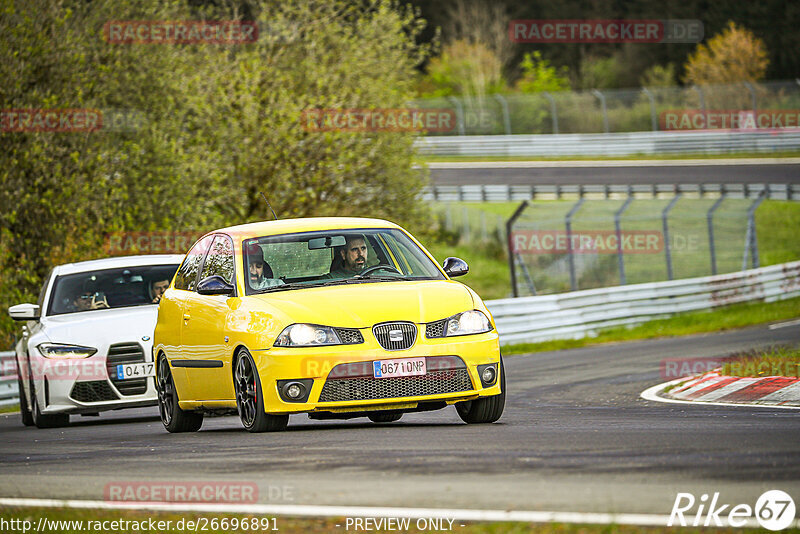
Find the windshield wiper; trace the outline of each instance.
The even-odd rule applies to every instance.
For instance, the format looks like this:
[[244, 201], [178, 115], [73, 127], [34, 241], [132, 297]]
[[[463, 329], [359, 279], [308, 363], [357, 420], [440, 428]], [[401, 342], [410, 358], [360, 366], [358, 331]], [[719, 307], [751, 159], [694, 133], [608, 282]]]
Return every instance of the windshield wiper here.
[[321, 282], [309, 283], [305, 283], [295, 282], [293, 283], [288, 283], [258, 290], [258, 294], [285, 290], [298, 289], [313, 287], [319, 287], [325, 285], [325, 284]]

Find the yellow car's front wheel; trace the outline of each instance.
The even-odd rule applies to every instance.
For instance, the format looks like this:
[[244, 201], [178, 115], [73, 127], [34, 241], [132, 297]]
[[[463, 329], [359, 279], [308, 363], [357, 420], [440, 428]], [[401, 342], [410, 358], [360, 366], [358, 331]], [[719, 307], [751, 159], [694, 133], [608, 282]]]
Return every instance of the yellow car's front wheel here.
[[253, 433], [284, 430], [288, 423], [289, 415], [270, 415], [265, 413], [264, 402], [260, 378], [252, 357], [246, 349], [240, 349], [237, 357], [234, 384], [238, 412], [242, 423], [246, 430]]

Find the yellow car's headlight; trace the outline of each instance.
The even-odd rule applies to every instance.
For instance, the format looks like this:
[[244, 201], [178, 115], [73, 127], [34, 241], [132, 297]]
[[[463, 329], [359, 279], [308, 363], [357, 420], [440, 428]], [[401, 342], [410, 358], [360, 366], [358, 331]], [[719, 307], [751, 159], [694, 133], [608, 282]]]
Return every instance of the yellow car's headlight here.
[[488, 319], [485, 314], [477, 310], [471, 310], [454, 315], [447, 319], [444, 331], [444, 337], [483, 333], [491, 331], [491, 326]]
[[44, 357], [56, 359], [86, 358], [96, 353], [98, 349], [90, 347], [74, 345], [49, 343], [42, 343], [37, 346], [38, 350]]
[[334, 328], [325, 326], [310, 324], [298, 323], [286, 327], [276, 339], [274, 346], [285, 347], [302, 347], [313, 346], [334, 345], [343, 344], [339, 336]]

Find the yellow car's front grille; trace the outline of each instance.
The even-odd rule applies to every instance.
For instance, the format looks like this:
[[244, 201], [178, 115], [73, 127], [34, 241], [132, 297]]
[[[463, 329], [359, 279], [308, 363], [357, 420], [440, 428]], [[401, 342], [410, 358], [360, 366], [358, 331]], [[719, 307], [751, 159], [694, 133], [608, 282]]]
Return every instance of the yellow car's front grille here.
[[328, 402], [385, 399], [422, 396], [468, 391], [472, 389], [472, 385], [467, 368], [431, 371], [422, 376], [415, 376], [388, 378], [370, 378], [372, 377], [332, 379], [327, 380], [323, 387], [319, 402]]

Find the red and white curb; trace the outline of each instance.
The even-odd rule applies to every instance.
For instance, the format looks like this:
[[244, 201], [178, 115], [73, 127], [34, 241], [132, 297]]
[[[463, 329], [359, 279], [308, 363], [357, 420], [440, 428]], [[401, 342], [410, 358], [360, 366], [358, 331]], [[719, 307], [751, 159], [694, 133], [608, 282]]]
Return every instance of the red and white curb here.
[[[800, 377], [767, 376], [763, 377], [736, 377], [721, 375], [716, 371], [690, 378], [682, 378], [654, 386], [642, 392], [641, 397], [647, 400], [682, 403], [699, 403], [717, 405], [740, 405], [800, 409]], [[667, 392], [663, 391], [670, 386], [675, 386]]]

